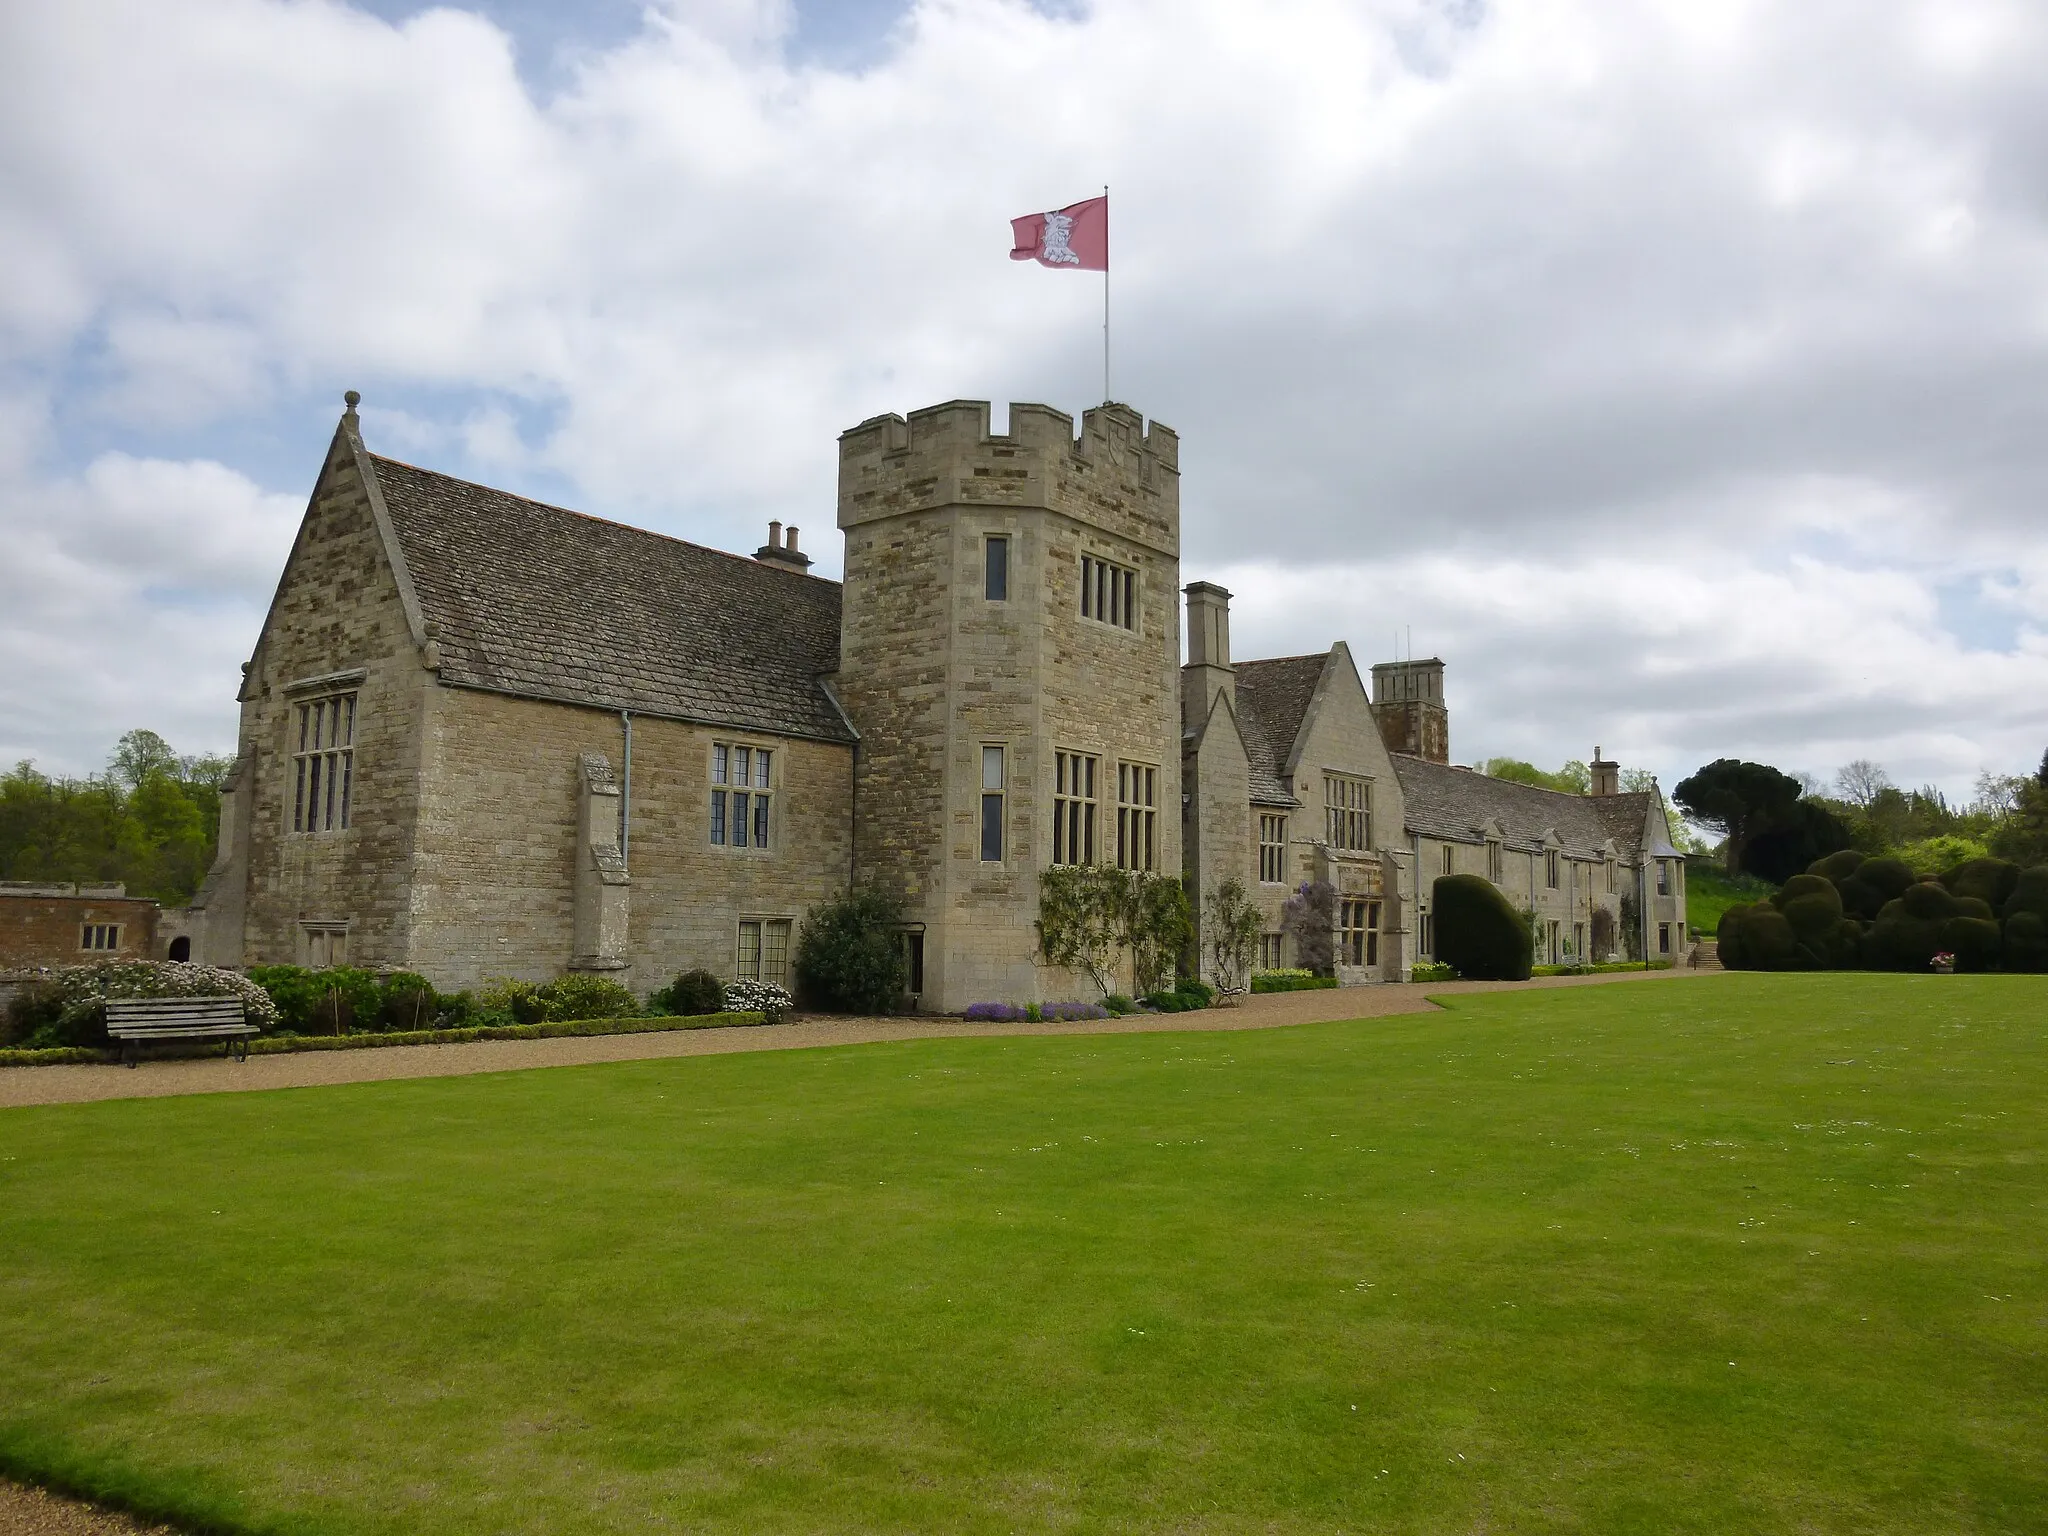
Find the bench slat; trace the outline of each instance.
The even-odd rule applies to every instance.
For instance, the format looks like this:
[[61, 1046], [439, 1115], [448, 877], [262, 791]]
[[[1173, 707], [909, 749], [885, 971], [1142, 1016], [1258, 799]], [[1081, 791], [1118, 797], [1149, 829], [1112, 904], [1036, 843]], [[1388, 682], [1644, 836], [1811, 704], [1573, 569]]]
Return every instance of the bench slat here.
[[128, 1025], [110, 1025], [108, 1031], [111, 1038], [142, 1041], [141, 1040], [255, 1035], [261, 1033], [257, 1027], [243, 1023], [222, 1023], [218, 1024], [150, 1027], [139, 1027]]
[[244, 1005], [239, 997], [195, 997], [186, 998], [110, 999], [105, 1004], [109, 1016], [180, 1016], [224, 1012], [240, 1013]]

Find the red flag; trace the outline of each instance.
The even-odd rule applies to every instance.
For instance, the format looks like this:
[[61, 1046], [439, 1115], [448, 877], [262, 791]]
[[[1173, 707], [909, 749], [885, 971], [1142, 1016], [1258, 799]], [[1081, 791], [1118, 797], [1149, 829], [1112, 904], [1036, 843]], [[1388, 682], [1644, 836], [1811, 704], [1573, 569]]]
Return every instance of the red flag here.
[[1109, 264], [1108, 241], [1108, 199], [1106, 195], [1054, 211], [1013, 219], [1013, 260], [1035, 260], [1044, 266], [1074, 270], [1107, 271]]

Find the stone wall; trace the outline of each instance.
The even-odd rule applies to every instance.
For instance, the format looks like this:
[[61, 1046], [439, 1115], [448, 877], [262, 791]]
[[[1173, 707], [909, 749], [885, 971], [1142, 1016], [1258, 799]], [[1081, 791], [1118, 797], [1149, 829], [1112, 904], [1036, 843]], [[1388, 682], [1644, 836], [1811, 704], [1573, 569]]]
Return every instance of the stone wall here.
[[[407, 884], [413, 846], [422, 729], [432, 677], [385, 552], [355, 445], [345, 425], [333, 441], [242, 687], [237, 803], [224, 818], [225, 864], [215, 870], [197, 904], [206, 912], [199, 957], [221, 964], [303, 963], [310, 957], [308, 924], [346, 929], [345, 958], [356, 965], [401, 966], [410, 958], [414, 897]], [[345, 830], [293, 831], [294, 752], [300, 705], [349, 690], [356, 695], [349, 826]], [[237, 899], [245, 906], [239, 922], [231, 916]]]
[[[850, 871], [852, 762], [848, 747], [635, 715], [631, 782], [623, 775], [624, 721], [614, 712], [456, 688], [437, 688], [431, 711], [416, 860], [411, 881], [414, 936], [409, 965], [444, 987], [471, 986], [491, 975], [543, 980], [569, 969], [576, 947], [575, 886], [584, 753], [606, 759], [631, 810], [626, 849], [627, 967], [606, 973], [643, 993], [665, 984], [682, 970], [702, 967], [727, 980], [735, 975], [737, 924], [743, 918], [789, 920], [792, 936], [809, 906], [845, 891]], [[712, 745], [717, 742], [772, 751], [771, 847], [763, 851], [711, 845], [708, 815]]]
[[[1012, 406], [1009, 434], [991, 434], [986, 402], [958, 402], [862, 424], [842, 437], [839, 522], [848, 537], [839, 695], [860, 734], [858, 872], [898, 883], [925, 932], [926, 1003], [949, 1011], [979, 1000], [1029, 1001], [1089, 995], [1088, 984], [1035, 963], [1038, 875], [1050, 859], [1055, 753], [1073, 751], [1097, 757], [1097, 859], [1115, 858], [1117, 763], [1127, 760], [1155, 771], [1155, 867], [1177, 874], [1181, 861], [1177, 806], [1179, 625], [1177, 439], [1122, 406], [1087, 412], [1078, 441], [1070, 418], [1040, 406]], [[1136, 571], [1138, 625], [1131, 631], [1080, 615], [1079, 568], [1084, 555]], [[983, 750], [1004, 750], [1004, 858], [992, 863], [979, 857]], [[991, 602], [983, 587], [986, 540], [1009, 539], [1007, 597]]]

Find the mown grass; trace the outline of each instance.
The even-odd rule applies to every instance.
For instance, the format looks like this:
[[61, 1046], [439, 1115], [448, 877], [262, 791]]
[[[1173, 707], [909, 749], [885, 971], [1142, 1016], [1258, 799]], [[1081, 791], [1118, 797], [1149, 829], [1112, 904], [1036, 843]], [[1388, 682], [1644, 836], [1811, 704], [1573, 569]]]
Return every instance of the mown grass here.
[[1458, 998], [1453, 1012], [1255, 1033], [950, 1040], [0, 1112], [0, 1465], [221, 1529], [340, 1532], [981, 1531], [2021, 1532], [2048, 1528], [2048, 1124], [2041, 978], [1742, 975]]
[[1721, 916], [1729, 907], [1768, 899], [1778, 888], [1770, 882], [1751, 875], [1728, 876], [1724, 870], [1708, 860], [1695, 858], [1687, 861], [1685, 875], [1687, 925], [1706, 939], [1716, 935]]

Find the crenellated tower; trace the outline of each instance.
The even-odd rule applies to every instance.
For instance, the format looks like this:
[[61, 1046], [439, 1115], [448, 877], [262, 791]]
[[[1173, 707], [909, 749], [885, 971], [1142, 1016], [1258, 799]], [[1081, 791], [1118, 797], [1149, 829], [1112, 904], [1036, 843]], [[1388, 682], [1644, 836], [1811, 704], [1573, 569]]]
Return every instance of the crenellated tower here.
[[1116, 403], [1086, 411], [1077, 436], [1071, 416], [1038, 404], [1012, 404], [1008, 434], [992, 433], [988, 402], [958, 400], [909, 414], [875, 417], [841, 435], [838, 522], [846, 537], [841, 659], [835, 690], [858, 733], [856, 878], [893, 880], [908, 899], [926, 1006], [954, 1010], [976, 1002], [1084, 998], [1086, 985], [1035, 964], [1038, 875], [1048, 864], [1084, 861], [1180, 873], [1178, 437]]

